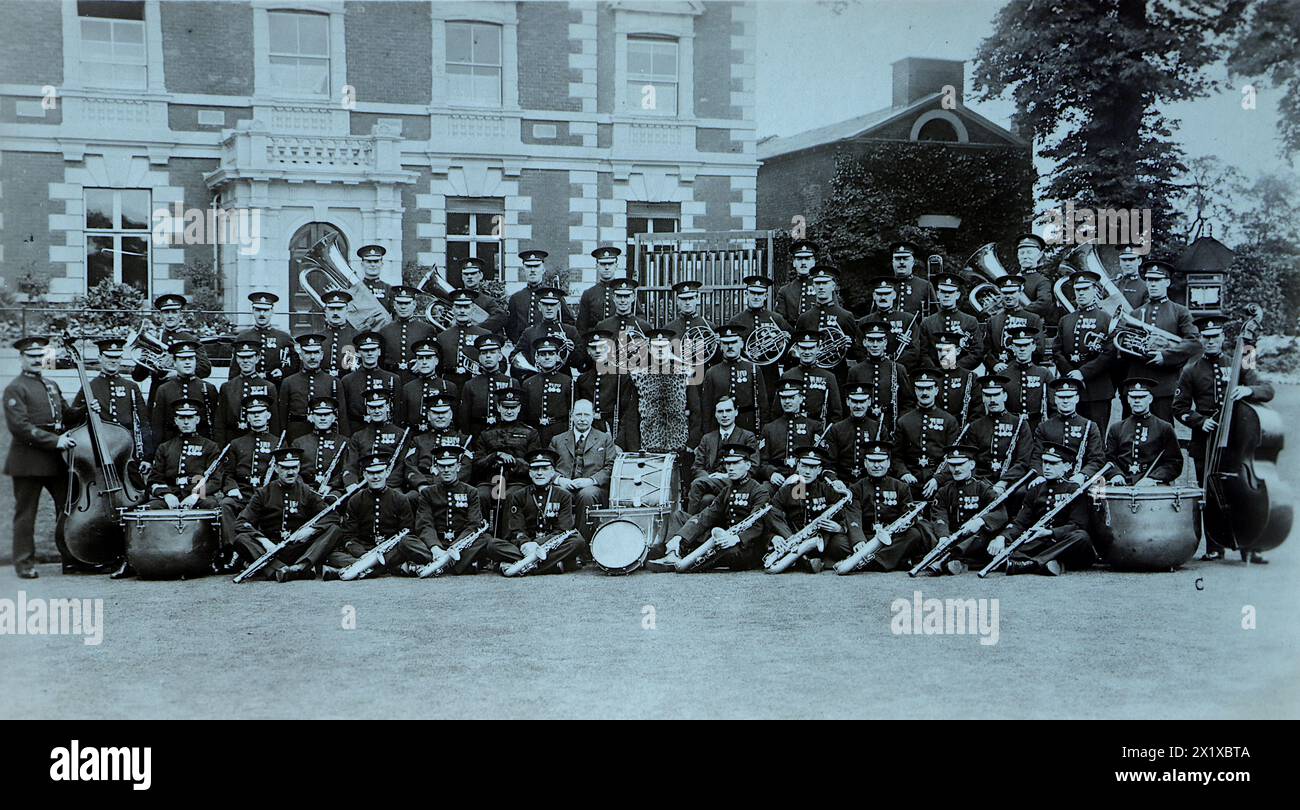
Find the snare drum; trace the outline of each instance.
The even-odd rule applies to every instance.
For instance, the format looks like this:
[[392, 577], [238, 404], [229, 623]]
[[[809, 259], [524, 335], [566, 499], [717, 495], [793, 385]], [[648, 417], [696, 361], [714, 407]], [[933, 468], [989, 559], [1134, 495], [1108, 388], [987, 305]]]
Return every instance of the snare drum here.
[[610, 485], [609, 507], [631, 507], [636, 508], [654, 506], [671, 509], [679, 498], [679, 486], [674, 454], [624, 453], [615, 458]]
[[1175, 486], [1106, 486], [1105, 491], [1107, 521], [1115, 537], [1107, 555], [1108, 562], [1117, 569], [1138, 570], [1169, 570], [1188, 562], [1195, 553], [1198, 543], [1194, 530], [1198, 504], [1203, 500], [1203, 491], [1198, 487]]
[[153, 510], [133, 508], [121, 510], [121, 518], [125, 531], [127, 559], [140, 577], [147, 579], [181, 579], [211, 574], [211, 564], [218, 545], [220, 509]]
[[628, 574], [640, 567], [647, 557], [650, 546], [645, 526], [641, 522], [625, 517], [619, 517], [602, 524], [592, 537], [590, 545], [592, 558], [600, 568], [608, 574], [615, 575]]

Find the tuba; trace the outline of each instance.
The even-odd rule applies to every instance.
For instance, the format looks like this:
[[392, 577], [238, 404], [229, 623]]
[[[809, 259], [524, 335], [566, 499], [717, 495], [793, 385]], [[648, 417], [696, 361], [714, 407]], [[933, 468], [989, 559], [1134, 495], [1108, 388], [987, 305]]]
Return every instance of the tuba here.
[[[455, 323], [451, 314], [449, 298], [453, 290], [438, 268], [434, 265], [414, 287], [421, 292], [421, 304], [426, 319], [439, 332], [444, 331]], [[474, 325], [482, 325], [489, 317], [489, 313], [476, 303], [471, 305], [470, 319]]]
[[350, 267], [336, 244], [337, 234], [330, 233], [316, 242], [302, 259], [303, 266], [299, 273], [300, 288], [320, 306], [324, 307], [323, 297], [326, 293], [341, 289], [350, 293], [352, 298], [346, 309], [347, 320], [358, 332], [377, 330], [391, 321], [391, 315]]
[[1070, 276], [1076, 269], [1080, 269], [1093, 272], [1101, 277], [1101, 284], [1105, 294], [1099, 299], [1098, 304], [1113, 320], [1121, 312], [1132, 312], [1132, 307], [1123, 293], [1115, 284], [1100, 257], [1095, 243], [1085, 243], [1073, 249], [1062, 259], [1061, 266], [1062, 275], [1055, 283], [1053, 287], [1056, 299], [1067, 312], [1073, 312], [1076, 308], [1074, 302], [1067, 289]]
[[981, 283], [972, 288], [968, 296], [971, 307], [978, 313], [983, 314], [996, 307], [1001, 294], [994, 282], [1010, 274], [999, 261], [996, 252], [996, 243], [989, 243], [982, 246], [967, 259], [966, 266], [977, 275], [987, 280], [986, 283]]
[[743, 350], [744, 357], [759, 366], [769, 365], [778, 361], [785, 355], [789, 347], [791, 338], [790, 334], [781, 329], [773, 323], [767, 323], [756, 326], [747, 336]]
[[1184, 341], [1181, 337], [1143, 321], [1126, 311], [1119, 314], [1113, 334], [1113, 342], [1119, 352], [1144, 359], [1155, 353], [1171, 349]]
[[146, 319], [138, 330], [134, 330], [128, 335], [124, 348], [124, 354], [133, 360], [135, 364], [148, 370], [151, 375], [158, 376], [171, 371], [174, 367], [173, 360], [168, 349], [158, 338], [156, 329], [151, 322]]

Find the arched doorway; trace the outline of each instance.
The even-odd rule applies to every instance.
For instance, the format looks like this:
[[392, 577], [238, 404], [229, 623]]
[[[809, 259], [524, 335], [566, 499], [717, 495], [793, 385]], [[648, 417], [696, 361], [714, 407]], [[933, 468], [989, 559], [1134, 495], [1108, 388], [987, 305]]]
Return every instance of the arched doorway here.
[[336, 226], [325, 222], [310, 222], [298, 229], [293, 236], [290, 243], [289, 282], [290, 298], [289, 309], [296, 314], [291, 316], [291, 332], [296, 333], [301, 330], [319, 328], [323, 327], [323, 317], [319, 314], [320, 308], [312, 297], [303, 290], [299, 278], [303, 258], [314, 244], [329, 234], [337, 234], [337, 244], [344, 257], [351, 257], [351, 252], [346, 238]]

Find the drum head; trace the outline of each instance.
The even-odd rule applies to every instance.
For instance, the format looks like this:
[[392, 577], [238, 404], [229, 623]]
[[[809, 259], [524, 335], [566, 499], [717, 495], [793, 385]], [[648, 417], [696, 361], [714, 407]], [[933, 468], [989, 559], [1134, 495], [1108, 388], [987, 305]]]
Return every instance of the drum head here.
[[601, 568], [609, 572], [620, 573], [628, 572], [638, 566], [647, 554], [648, 546], [642, 528], [634, 522], [627, 520], [613, 520], [600, 527], [592, 537], [591, 546], [592, 557]]
[[615, 461], [611, 483], [609, 502], [611, 506], [629, 506], [635, 508], [647, 506], [666, 506], [678, 500], [677, 471], [673, 454], [622, 453]]

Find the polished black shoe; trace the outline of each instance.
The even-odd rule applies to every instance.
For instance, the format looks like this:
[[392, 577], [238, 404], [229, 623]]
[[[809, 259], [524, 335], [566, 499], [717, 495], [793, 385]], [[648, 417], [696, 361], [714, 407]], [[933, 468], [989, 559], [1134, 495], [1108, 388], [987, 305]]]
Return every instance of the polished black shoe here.
[[323, 581], [334, 581], [338, 580], [342, 569], [327, 565], [322, 567], [322, 577]]
[[110, 579], [117, 580], [128, 578], [136, 576], [136, 570], [124, 559], [120, 566], [110, 575]]
[[315, 579], [315, 572], [313, 566], [309, 563], [297, 563], [278, 569], [275, 573], [276, 581], [281, 583], [299, 580], [310, 580]]
[[1008, 576], [1026, 574], [1035, 572], [1038, 568], [1038, 564], [1032, 560], [1009, 560], [1007, 564], [1006, 572]]
[[1225, 557], [1225, 553], [1221, 550], [1214, 552], [1208, 552], [1199, 557], [1200, 561], [1222, 561]]
[[39, 577], [37, 571], [33, 568], [27, 568], [25, 569], [18, 569], [16, 572], [18, 578], [23, 579], [35, 579]]
[[1261, 565], [1268, 564], [1269, 561], [1256, 552], [1250, 552], [1248, 559], [1243, 552], [1243, 559], [1252, 565]]
[[1052, 576], [1062, 576], [1066, 571], [1065, 566], [1058, 560], [1053, 559], [1047, 562], [1043, 567], [1043, 572]]

